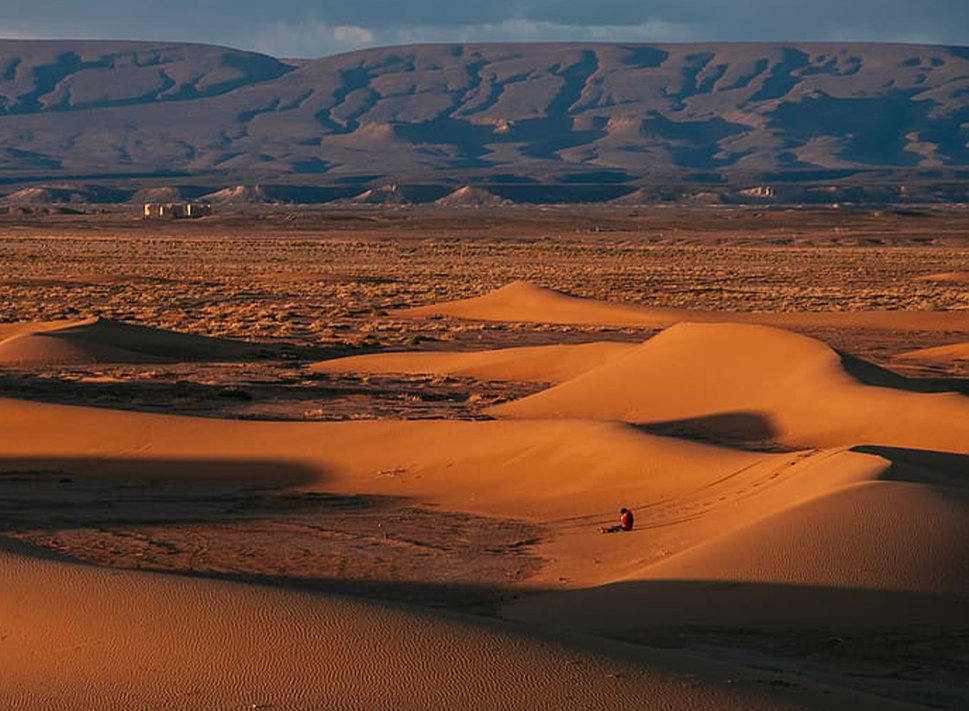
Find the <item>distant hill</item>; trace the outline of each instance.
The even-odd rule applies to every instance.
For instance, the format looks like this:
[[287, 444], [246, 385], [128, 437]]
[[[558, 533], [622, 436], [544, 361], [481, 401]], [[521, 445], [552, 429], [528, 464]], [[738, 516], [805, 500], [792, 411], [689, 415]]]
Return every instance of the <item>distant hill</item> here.
[[510, 202], [487, 190], [474, 186], [464, 186], [435, 201], [437, 205], [445, 207], [495, 207], [506, 205]]
[[309, 185], [334, 185], [352, 177], [366, 179], [359, 191], [393, 182], [429, 182], [446, 179], [450, 185], [526, 184], [540, 179], [578, 189], [587, 184], [635, 187], [644, 181], [745, 182], [746, 187], [787, 182], [838, 182], [864, 171], [881, 177], [899, 175], [942, 181], [964, 181], [969, 175], [969, 48], [878, 44], [544, 44], [426, 45], [373, 49], [314, 60], [285, 61], [254, 53], [204, 45], [125, 42], [0, 40], [0, 181], [12, 186], [27, 180], [115, 181], [170, 176], [219, 187], [279, 181]]
[[89, 185], [61, 184], [57, 185], [40, 185], [23, 188], [5, 196], [0, 202], [13, 205], [43, 205], [73, 203], [112, 203], [121, 202], [129, 198], [130, 193], [105, 186]]

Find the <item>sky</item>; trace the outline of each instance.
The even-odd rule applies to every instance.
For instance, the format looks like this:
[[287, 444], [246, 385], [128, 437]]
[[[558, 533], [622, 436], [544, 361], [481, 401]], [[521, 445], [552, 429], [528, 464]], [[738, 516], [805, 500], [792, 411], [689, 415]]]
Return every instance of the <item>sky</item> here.
[[969, 45], [969, 0], [0, 0], [0, 38], [71, 38], [193, 41], [231, 46], [268, 53], [278, 57], [318, 57], [365, 47], [422, 42], [471, 42], [576, 40], [665, 42], [712, 41], [887, 41]]

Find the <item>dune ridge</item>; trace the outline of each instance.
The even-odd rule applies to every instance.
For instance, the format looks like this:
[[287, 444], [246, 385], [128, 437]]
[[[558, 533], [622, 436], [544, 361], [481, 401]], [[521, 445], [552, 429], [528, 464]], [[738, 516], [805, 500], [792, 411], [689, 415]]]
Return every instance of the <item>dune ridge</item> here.
[[[189, 488], [214, 479], [247, 490], [390, 496], [445, 510], [526, 520], [544, 531], [534, 550], [546, 563], [500, 611], [526, 628], [258, 586], [100, 569], [44, 558], [0, 540], [0, 626], [0, 669], [0, 703], [14, 705], [45, 690], [48, 708], [164, 702], [186, 708], [265, 704], [363, 706], [509, 708], [614, 707], [633, 697], [675, 707], [705, 709], [894, 708], [889, 702], [801, 687], [748, 687], [745, 672], [588, 639], [558, 638], [537, 628], [630, 638], [664, 627], [705, 625], [763, 629], [893, 629], [899, 626], [959, 628], [969, 624], [969, 399], [953, 393], [920, 394], [907, 379], [850, 358], [807, 336], [750, 323], [676, 323], [642, 344], [591, 344], [470, 353], [386, 354], [331, 361], [313, 366], [334, 371], [440, 372], [482, 377], [537, 379], [558, 383], [543, 392], [489, 409], [492, 421], [357, 421], [314, 423], [230, 421], [47, 404], [0, 398], [0, 477], [36, 473], [57, 478], [97, 478], [118, 484], [176, 482]], [[789, 451], [751, 452], [649, 433], [684, 424], [702, 428], [745, 427]], [[18, 338], [115, 327], [98, 321], [2, 327], [0, 347]], [[602, 535], [599, 528], [614, 521], [619, 504], [634, 508], [638, 524], [632, 533]], [[520, 290], [540, 308], [548, 294], [528, 288]], [[123, 349], [125, 340], [93, 340]], [[66, 342], [80, 349], [88, 335]]]
[[606, 302], [569, 295], [525, 281], [517, 281], [479, 297], [396, 310], [391, 313], [399, 318], [426, 318], [432, 316], [446, 316], [468, 320], [549, 323], [583, 325], [639, 326], [645, 328], [663, 328], [682, 322], [730, 322], [762, 324], [791, 329], [842, 328], [881, 330], [969, 331], [969, 311], [836, 311], [814, 312], [713, 312]]
[[240, 342], [163, 330], [95, 317], [90, 319], [6, 324], [0, 325], [0, 366], [31, 366], [102, 363], [144, 363], [236, 358], [252, 351], [251, 346]]
[[952, 363], [952, 362], [969, 360], [969, 343], [965, 342], [944, 345], [911, 351], [896, 355], [895, 358], [901, 360], [916, 360], [939, 363]]
[[504, 625], [462, 619], [322, 595], [145, 573], [109, 571], [68, 563], [34, 559], [0, 547], [0, 574], [6, 582], [0, 592], [0, 626], [7, 642], [0, 646], [0, 702], [14, 708], [33, 698], [32, 707], [49, 709], [118, 706], [143, 708], [160, 704], [187, 709], [283, 707], [374, 708], [565, 708], [580, 702], [585, 709], [611, 709], [632, 699], [649, 699], [652, 705], [701, 709], [823, 709], [834, 700], [861, 709], [910, 708], [865, 696], [799, 684], [796, 688], [767, 688], [756, 681], [764, 675], [660, 652], [524, 633]]
[[[801, 509], [860, 485], [936, 487], [945, 482], [956, 494], [946, 509], [930, 497], [903, 517], [919, 534], [883, 535], [857, 516], [856, 545], [873, 560], [915, 560], [920, 551], [930, 551], [924, 571], [912, 570], [907, 582], [894, 572], [883, 579], [861, 577], [835, 563], [804, 579], [834, 589], [885, 590], [959, 600], [967, 552], [959, 542], [969, 517], [962, 502], [964, 460], [900, 462], [891, 450], [851, 451], [841, 448], [770, 454], [740, 451], [646, 434], [626, 424], [580, 420], [495, 421], [368, 421], [328, 423], [275, 423], [211, 420], [0, 400], [0, 425], [10, 436], [0, 443], [0, 471], [55, 471], [75, 477], [108, 476], [121, 482], [167, 475], [190, 484], [213, 474], [211, 463], [223, 463], [217, 475], [240, 478], [240, 486], [289, 487], [323, 492], [399, 496], [451, 510], [529, 520], [547, 527], [550, 535], [539, 551], [549, 562], [533, 584], [569, 590], [656, 579], [652, 569], [702, 546], [724, 541], [753, 525], [772, 526]], [[779, 539], [762, 536], [762, 546], [747, 553], [768, 556], [757, 585], [804, 584], [785, 566], [796, 565], [797, 557], [778, 554], [781, 565], [768, 555]], [[938, 621], [937, 607], [887, 605], [868, 608], [866, 619], [873, 624]], [[617, 502], [633, 505], [639, 516], [638, 533], [631, 536], [601, 536], [597, 527], [614, 519]], [[836, 513], [797, 524], [797, 538], [810, 541], [841, 515]], [[796, 616], [815, 620], [831, 612], [829, 604], [804, 607]], [[709, 572], [716, 580], [733, 581], [729, 568]], [[146, 458], [158, 463], [152, 474], [143, 473]], [[588, 619], [599, 620], [598, 607], [591, 606]], [[899, 512], [893, 502], [883, 521]], [[58, 430], [56, 441], [48, 436], [54, 422]], [[235, 475], [224, 463], [239, 462]], [[924, 543], [934, 534], [938, 544]], [[293, 466], [303, 473], [294, 479]]]
[[882, 378], [893, 387], [866, 384], [847, 371], [842, 356], [817, 339], [765, 326], [742, 324], [706, 324], [682, 323], [667, 329], [635, 349], [571, 380], [521, 400], [492, 407], [487, 412], [500, 417], [617, 419], [640, 424], [706, 419], [712, 422], [718, 417], [744, 415], [763, 429], [766, 436], [794, 447], [833, 447], [869, 444], [966, 453], [969, 449], [965, 434], [969, 425], [969, 399], [954, 393], [919, 393], [906, 390], [906, 380], [868, 365], [869, 377]]
[[338, 373], [382, 373], [450, 375], [489, 380], [511, 380], [558, 383], [572, 378], [635, 347], [635, 344], [615, 342], [595, 342], [586, 344], [520, 347], [468, 352], [445, 351], [441, 352], [426, 352], [380, 353], [334, 359], [313, 364], [310, 369], [317, 372]]

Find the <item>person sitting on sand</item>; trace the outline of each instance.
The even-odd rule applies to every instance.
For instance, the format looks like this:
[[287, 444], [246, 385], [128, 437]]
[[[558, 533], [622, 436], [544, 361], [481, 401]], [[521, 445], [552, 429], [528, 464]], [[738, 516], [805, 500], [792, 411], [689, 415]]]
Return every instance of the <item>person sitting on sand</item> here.
[[634, 521], [633, 511], [624, 507], [620, 511], [620, 526], [622, 531], [630, 531], [633, 529]]
[[631, 531], [634, 524], [634, 519], [633, 512], [624, 506], [620, 511], [620, 521], [618, 525], [609, 527], [601, 527], [601, 533], [610, 533], [626, 531]]

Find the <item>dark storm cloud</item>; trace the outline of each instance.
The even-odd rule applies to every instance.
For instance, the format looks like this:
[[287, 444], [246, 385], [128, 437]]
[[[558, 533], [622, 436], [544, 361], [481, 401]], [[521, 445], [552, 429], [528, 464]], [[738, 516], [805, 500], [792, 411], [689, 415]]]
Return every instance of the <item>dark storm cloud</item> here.
[[27, 37], [80, 37], [190, 40], [234, 45], [289, 56], [314, 56], [364, 46], [426, 41], [631, 40], [652, 41], [723, 40], [855, 40], [969, 44], [969, 0], [719, 0], [483, 0], [474, 3], [461, 0], [166, 0], [88, 0], [66, 4], [60, 0], [0, 1], [5, 7], [0, 17], [0, 35]]

